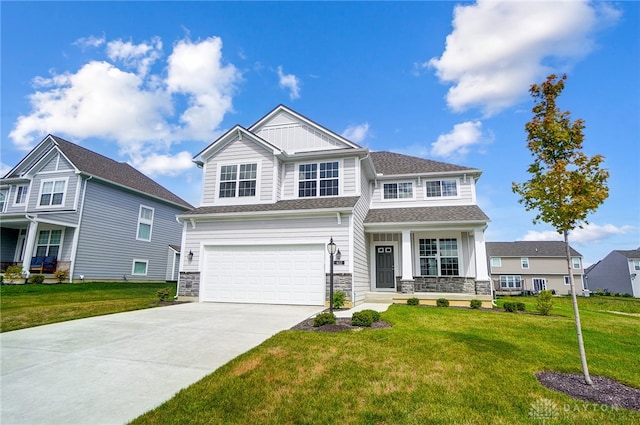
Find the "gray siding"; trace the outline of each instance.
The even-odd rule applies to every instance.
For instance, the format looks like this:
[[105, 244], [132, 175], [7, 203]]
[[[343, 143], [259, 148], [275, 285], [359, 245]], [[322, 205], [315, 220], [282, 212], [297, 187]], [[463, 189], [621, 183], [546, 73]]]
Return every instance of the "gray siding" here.
[[[630, 277], [629, 259], [614, 250], [589, 271], [587, 281], [589, 290], [596, 291], [598, 288], [602, 290], [608, 290], [609, 292], [626, 293], [633, 295], [633, 290]], [[640, 273], [634, 278], [640, 280]]]
[[[176, 222], [175, 215], [183, 211], [162, 203], [91, 180], [88, 182], [74, 271], [74, 279], [83, 274], [86, 280], [122, 280], [124, 276], [132, 280], [151, 280], [160, 281], [165, 280], [167, 269], [167, 250], [169, 244], [180, 245], [182, 226]], [[154, 213], [151, 242], [136, 239], [140, 204], [154, 209]], [[132, 276], [133, 259], [148, 260], [147, 276]]]

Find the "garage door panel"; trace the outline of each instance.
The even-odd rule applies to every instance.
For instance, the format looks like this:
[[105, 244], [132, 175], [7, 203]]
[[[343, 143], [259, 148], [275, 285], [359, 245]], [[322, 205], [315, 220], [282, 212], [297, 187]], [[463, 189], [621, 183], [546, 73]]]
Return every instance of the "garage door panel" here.
[[276, 245], [274, 246], [206, 246], [203, 267], [203, 280], [200, 288], [202, 301], [237, 302], [280, 304], [324, 305], [325, 292], [324, 245]]

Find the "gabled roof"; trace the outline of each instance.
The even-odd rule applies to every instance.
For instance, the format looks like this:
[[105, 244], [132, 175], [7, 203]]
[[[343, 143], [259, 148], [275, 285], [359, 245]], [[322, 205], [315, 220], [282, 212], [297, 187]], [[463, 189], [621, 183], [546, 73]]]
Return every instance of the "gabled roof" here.
[[190, 204], [140, 172], [128, 164], [123, 162], [118, 162], [92, 151], [65, 140], [57, 136], [49, 135], [66, 158], [81, 172], [105, 181], [119, 185], [186, 208], [193, 208]]
[[[516, 241], [514, 242], [486, 242], [487, 255], [491, 257], [560, 257], [565, 258], [566, 256], [564, 241]], [[570, 247], [571, 256], [583, 257], [580, 253]]]
[[452, 223], [461, 222], [486, 222], [490, 221], [489, 217], [476, 205], [460, 205], [458, 206], [443, 206], [421, 207], [394, 208], [374, 209], [370, 209], [364, 221], [365, 224], [384, 223], [397, 223], [448, 222]]
[[335, 209], [350, 209], [354, 207], [356, 203], [360, 198], [356, 196], [354, 197], [334, 197], [304, 198], [278, 201], [274, 203], [266, 204], [256, 204], [238, 205], [216, 206], [201, 207], [185, 212], [182, 217], [194, 215], [208, 215], [238, 213], [283, 212], [281, 211], [317, 210], [326, 209], [330, 210]]
[[266, 149], [271, 151], [274, 153], [282, 153], [281, 149], [255, 134], [250, 132], [241, 126], [240, 125], [236, 125], [218, 138], [193, 157], [195, 159], [199, 157], [206, 157], [210, 156], [217, 151], [221, 149], [233, 140], [240, 139], [246, 137], [253, 140]]
[[413, 175], [435, 173], [466, 172], [470, 174], [481, 174], [480, 170], [452, 164], [435, 161], [417, 157], [389, 152], [371, 152], [370, 154], [374, 164], [377, 173], [384, 175]]
[[614, 251], [630, 259], [636, 259], [640, 258], [640, 249], [635, 249], [637, 250], [618, 250]]

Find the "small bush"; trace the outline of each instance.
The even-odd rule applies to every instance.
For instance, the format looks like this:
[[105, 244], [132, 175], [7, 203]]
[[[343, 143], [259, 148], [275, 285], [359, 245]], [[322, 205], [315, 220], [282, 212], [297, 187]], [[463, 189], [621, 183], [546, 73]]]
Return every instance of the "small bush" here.
[[524, 303], [522, 302], [517, 302], [515, 303], [516, 307], [516, 310], [519, 311], [525, 311], [526, 308]]
[[22, 274], [22, 265], [15, 265], [13, 266], [8, 266], [5, 273], [4, 278], [8, 283], [15, 283], [16, 281], [24, 279], [23, 275]]
[[346, 299], [346, 294], [342, 291], [335, 291], [333, 295], [333, 307], [337, 309], [344, 307]]
[[54, 272], [54, 276], [58, 281], [58, 283], [61, 283], [66, 282], [69, 276], [69, 271], [66, 269], [59, 269]]
[[477, 299], [472, 299], [470, 302], [470, 308], [474, 309], [478, 309], [481, 308], [482, 304], [482, 301]]
[[34, 274], [30, 276], [28, 280], [28, 283], [35, 284], [43, 284], [45, 279], [45, 276], [41, 274]]
[[504, 302], [503, 307], [506, 312], [516, 312], [517, 308], [517, 303], [513, 302]]
[[164, 288], [157, 290], [156, 294], [158, 298], [159, 302], [166, 302], [170, 295], [170, 289], [171, 288], [167, 287], [165, 288]]
[[374, 310], [367, 309], [362, 311], [353, 313], [352, 318], [352, 326], [370, 327], [374, 322], [380, 321], [380, 313]]
[[443, 298], [440, 298], [436, 300], [436, 306], [439, 307], [449, 307], [449, 302], [447, 299]]
[[336, 322], [336, 318], [334, 314], [330, 312], [319, 313], [314, 319], [313, 324], [314, 327], [318, 327], [323, 326], [329, 324], [335, 324]]
[[553, 307], [552, 294], [549, 290], [543, 290], [538, 294], [536, 304], [536, 309], [540, 314], [545, 315], [549, 315]]
[[4, 284], [4, 276], [2, 275], [0, 275], [0, 285], [3, 284]]
[[412, 298], [407, 299], [407, 305], [415, 306], [419, 305], [420, 301], [418, 298], [414, 297]]

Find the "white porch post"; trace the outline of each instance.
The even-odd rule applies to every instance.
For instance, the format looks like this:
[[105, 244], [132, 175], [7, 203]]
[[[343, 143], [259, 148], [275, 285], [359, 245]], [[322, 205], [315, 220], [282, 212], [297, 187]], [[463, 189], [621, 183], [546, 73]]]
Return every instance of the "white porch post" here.
[[31, 260], [36, 240], [37, 234], [38, 223], [34, 221], [31, 221], [28, 228], [25, 245], [23, 263], [23, 271], [29, 271]]
[[486, 248], [484, 238], [484, 230], [481, 228], [475, 228], [474, 231], [475, 254], [476, 272], [476, 281], [484, 281], [488, 282], [490, 280], [489, 275], [487, 263]]
[[402, 230], [402, 270], [401, 281], [413, 281], [412, 259], [411, 230]]

